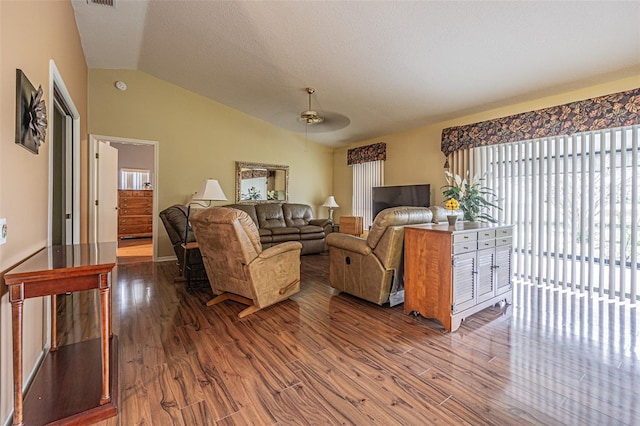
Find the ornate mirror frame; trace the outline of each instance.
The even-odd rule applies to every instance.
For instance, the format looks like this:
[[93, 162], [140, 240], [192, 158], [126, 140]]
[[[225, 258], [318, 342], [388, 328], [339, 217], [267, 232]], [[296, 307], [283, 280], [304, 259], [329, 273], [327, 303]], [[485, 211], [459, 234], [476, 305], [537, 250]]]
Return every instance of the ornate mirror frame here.
[[[289, 177], [289, 166], [263, 163], [257, 163], [236, 161], [236, 180], [235, 184], [236, 196], [236, 203], [267, 203], [284, 202], [288, 201]], [[247, 188], [247, 183], [243, 184], [243, 180], [256, 179], [257, 189], [255, 184]]]

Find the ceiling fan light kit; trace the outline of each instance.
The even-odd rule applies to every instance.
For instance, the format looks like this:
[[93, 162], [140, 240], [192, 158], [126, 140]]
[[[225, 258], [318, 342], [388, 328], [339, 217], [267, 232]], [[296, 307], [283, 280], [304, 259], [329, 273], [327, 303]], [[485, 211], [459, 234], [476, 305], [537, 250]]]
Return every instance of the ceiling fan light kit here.
[[315, 93], [315, 89], [308, 86], [305, 90], [307, 91], [309, 97], [308, 106], [308, 110], [301, 112], [298, 121], [303, 123], [307, 125], [312, 125], [321, 123], [325, 120], [322, 118], [317, 111], [311, 109], [311, 94]]

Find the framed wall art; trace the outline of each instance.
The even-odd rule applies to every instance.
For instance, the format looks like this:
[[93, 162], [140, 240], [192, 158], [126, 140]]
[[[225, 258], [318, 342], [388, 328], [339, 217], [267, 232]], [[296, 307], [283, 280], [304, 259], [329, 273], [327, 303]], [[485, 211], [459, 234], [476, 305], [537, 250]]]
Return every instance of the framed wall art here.
[[47, 124], [46, 109], [41, 85], [36, 90], [21, 69], [16, 69], [16, 114], [15, 143], [22, 146], [35, 154], [38, 154], [39, 146], [45, 141]]

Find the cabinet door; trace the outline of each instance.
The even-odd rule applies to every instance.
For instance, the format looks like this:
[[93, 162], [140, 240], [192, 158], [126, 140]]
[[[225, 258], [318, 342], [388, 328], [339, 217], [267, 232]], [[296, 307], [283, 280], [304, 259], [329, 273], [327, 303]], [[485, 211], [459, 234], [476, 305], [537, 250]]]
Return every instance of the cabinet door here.
[[495, 294], [494, 268], [495, 256], [495, 249], [486, 249], [477, 251], [477, 302], [479, 303], [492, 298]]
[[452, 261], [453, 269], [453, 297], [452, 312], [454, 313], [462, 311], [476, 304], [476, 252], [469, 252], [454, 256]]
[[495, 253], [495, 266], [496, 294], [501, 294], [511, 289], [512, 287], [512, 272], [511, 267], [512, 249], [512, 245], [496, 246]]

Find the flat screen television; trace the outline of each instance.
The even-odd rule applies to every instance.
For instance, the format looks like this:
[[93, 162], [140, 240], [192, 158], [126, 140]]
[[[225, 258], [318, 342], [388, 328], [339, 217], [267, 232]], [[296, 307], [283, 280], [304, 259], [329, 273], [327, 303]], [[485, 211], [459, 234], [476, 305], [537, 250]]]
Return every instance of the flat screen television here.
[[390, 186], [374, 187], [372, 191], [373, 207], [373, 217], [375, 218], [379, 212], [387, 208], [401, 206], [429, 207], [430, 203], [430, 184], [419, 184], [417, 185]]

